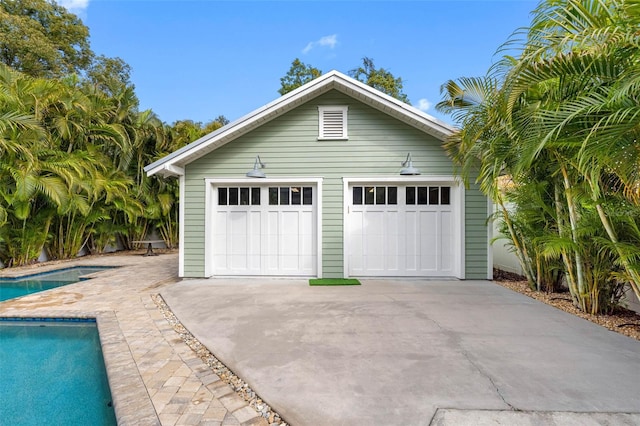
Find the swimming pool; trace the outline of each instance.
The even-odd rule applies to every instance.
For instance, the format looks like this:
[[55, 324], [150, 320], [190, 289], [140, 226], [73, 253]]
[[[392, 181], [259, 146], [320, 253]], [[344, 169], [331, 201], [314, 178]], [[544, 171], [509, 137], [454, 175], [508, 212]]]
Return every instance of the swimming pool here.
[[104, 270], [114, 268], [113, 266], [77, 266], [73, 267], [65, 268], [34, 274], [11, 278], [0, 278], [0, 302], [6, 300], [62, 286], [84, 280], [83, 276]]
[[96, 323], [93, 319], [34, 319], [0, 318], [0, 402], [0, 419], [2, 424], [23, 425], [55, 424], [64, 425], [116, 425], [116, 421]]

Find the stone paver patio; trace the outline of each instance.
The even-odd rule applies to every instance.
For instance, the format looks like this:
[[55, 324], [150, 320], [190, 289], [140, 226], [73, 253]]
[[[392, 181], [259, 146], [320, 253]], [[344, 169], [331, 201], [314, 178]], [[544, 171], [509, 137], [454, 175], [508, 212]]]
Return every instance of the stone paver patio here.
[[93, 317], [97, 318], [114, 404], [119, 425], [266, 425], [266, 421], [213, 372], [182, 340], [158, 309], [151, 297], [166, 285], [177, 281], [177, 253], [168, 253], [153, 257], [145, 257], [138, 254], [120, 254], [91, 257], [37, 268], [4, 270], [0, 276], [13, 276], [79, 265], [121, 266], [98, 274], [92, 279], [0, 303], [0, 317]]
[[488, 282], [391, 281], [369, 280], [360, 287], [328, 288], [309, 287], [304, 281], [256, 280], [238, 287], [238, 281], [178, 280], [176, 253], [144, 258], [140, 252], [83, 258], [67, 262], [0, 271], [0, 276], [19, 275], [78, 265], [121, 266], [98, 274], [93, 279], [0, 303], [0, 317], [96, 317], [117, 419], [120, 425], [268, 425], [267, 421], [206, 364], [185, 342], [183, 331], [157, 307], [155, 296], [161, 293], [184, 327], [241, 377], [290, 423], [315, 425], [424, 424], [440, 425], [517, 424], [582, 425], [595, 424], [640, 425], [637, 373], [638, 343]]

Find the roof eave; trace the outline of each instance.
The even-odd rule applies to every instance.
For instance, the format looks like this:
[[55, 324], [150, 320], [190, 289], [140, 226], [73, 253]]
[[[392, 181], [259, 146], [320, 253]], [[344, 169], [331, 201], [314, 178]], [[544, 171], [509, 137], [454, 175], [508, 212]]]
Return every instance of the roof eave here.
[[[336, 89], [369, 105], [381, 111], [400, 119], [406, 123], [442, 140], [455, 132], [454, 127], [408, 104], [379, 91], [355, 79], [348, 79], [342, 86], [336, 86]], [[364, 92], [367, 95], [361, 96]]]
[[[323, 91], [323, 85], [318, 88], [307, 84], [263, 106], [215, 131], [200, 138], [149, 165], [144, 168], [145, 172], [149, 175], [155, 174], [162, 170], [164, 165], [183, 167], [190, 162], [210, 152], [232, 140], [269, 121], [284, 112], [289, 110], [311, 98], [316, 97], [332, 88], [327, 86]], [[313, 81], [319, 84], [331, 78], [331, 72]]]
[[365, 103], [441, 140], [452, 134], [455, 129], [447, 124], [407, 104], [368, 86], [337, 71], [332, 71], [296, 89], [213, 132], [204, 136], [144, 168], [147, 175], [161, 174], [165, 176], [179, 176], [184, 173], [184, 166], [263, 124], [307, 101], [323, 94], [332, 89], [340, 91]]
[[185, 172], [184, 168], [171, 164], [162, 164], [156, 167], [151, 167], [156, 163], [154, 163], [144, 168], [144, 169], [148, 176], [152, 176], [156, 174], [162, 175], [164, 177], [177, 177], [184, 176]]

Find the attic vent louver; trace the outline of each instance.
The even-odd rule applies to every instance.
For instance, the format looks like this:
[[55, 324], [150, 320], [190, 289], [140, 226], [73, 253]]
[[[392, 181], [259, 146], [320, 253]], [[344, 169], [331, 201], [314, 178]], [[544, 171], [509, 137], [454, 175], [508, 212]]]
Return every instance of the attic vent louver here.
[[318, 106], [319, 114], [319, 135], [318, 139], [347, 139], [347, 113], [348, 107], [344, 106]]

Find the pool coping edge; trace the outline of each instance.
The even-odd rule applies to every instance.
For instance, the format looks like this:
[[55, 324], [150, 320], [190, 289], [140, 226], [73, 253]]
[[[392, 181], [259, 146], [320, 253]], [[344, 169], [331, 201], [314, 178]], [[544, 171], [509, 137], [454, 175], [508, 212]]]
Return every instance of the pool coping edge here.
[[0, 314], [0, 318], [78, 318], [95, 319], [97, 327], [106, 371], [112, 398], [117, 424], [121, 426], [130, 425], [161, 425], [160, 421], [126, 340], [119, 325], [115, 311], [80, 312], [76, 311], [40, 311], [36, 314], [24, 313]]

